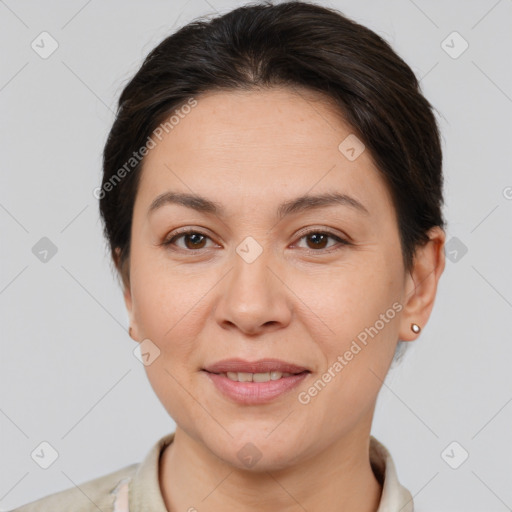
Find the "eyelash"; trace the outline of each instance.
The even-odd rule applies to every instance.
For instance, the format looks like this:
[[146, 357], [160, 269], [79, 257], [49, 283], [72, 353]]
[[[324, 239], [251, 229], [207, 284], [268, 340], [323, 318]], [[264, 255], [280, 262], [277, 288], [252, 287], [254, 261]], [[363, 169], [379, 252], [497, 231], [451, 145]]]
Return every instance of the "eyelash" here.
[[[299, 239], [299, 241], [312, 234], [318, 234], [325, 235], [337, 241], [341, 246], [335, 246], [325, 249], [304, 249], [311, 253], [329, 253], [342, 247], [352, 245], [350, 242], [329, 231], [317, 229], [312, 229], [303, 233]], [[174, 251], [197, 252], [208, 248], [192, 249], [186, 249], [179, 247], [176, 249], [171, 247], [177, 239], [187, 235], [196, 234], [207, 238], [211, 240], [209, 236], [202, 232], [194, 229], [187, 228], [172, 235], [172, 237], [165, 239], [160, 245], [167, 247]]]

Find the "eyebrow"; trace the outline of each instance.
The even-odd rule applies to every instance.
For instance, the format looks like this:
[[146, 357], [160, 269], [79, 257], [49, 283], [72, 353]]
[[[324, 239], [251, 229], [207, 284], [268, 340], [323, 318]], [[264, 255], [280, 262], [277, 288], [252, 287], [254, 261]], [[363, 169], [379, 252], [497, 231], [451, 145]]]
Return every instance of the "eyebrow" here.
[[[349, 195], [335, 192], [330, 192], [317, 195], [304, 195], [285, 202], [280, 205], [277, 210], [277, 216], [280, 220], [287, 216], [327, 206], [340, 205], [349, 207], [365, 215], [369, 215], [369, 212], [363, 204]], [[168, 204], [175, 204], [187, 207], [203, 213], [212, 214], [221, 217], [225, 215], [225, 210], [221, 203], [216, 202], [196, 194], [184, 193], [168, 191], [157, 196], [152, 202], [148, 211], [148, 216], [158, 209]]]

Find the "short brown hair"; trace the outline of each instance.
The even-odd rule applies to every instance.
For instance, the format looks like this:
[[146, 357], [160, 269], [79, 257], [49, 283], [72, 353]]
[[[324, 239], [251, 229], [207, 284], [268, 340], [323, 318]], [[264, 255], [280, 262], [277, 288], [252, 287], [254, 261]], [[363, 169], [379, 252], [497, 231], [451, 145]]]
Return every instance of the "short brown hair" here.
[[267, 2], [246, 5], [209, 20], [198, 18], [165, 39], [148, 54], [139, 70], [123, 90], [119, 100], [117, 114], [104, 149], [102, 192], [100, 196], [100, 211], [113, 260], [125, 283], [130, 283], [126, 264], [129, 259], [132, 216], [143, 161], [134, 161], [133, 170], [123, 173], [123, 179], [112, 187], [112, 180], [145, 142], [159, 124], [177, 108], [206, 91], [244, 89], [278, 86], [302, 86], [320, 92], [334, 101], [346, 121], [369, 150], [391, 193], [397, 216], [405, 270], [411, 270], [416, 247], [428, 241], [427, 231], [432, 227], [445, 225], [442, 213], [443, 197], [442, 154], [438, 129], [431, 105], [421, 93], [418, 81], [410, 68], [379, 35], [332, 9], [300, 1], [291, 1], [277, 5]]

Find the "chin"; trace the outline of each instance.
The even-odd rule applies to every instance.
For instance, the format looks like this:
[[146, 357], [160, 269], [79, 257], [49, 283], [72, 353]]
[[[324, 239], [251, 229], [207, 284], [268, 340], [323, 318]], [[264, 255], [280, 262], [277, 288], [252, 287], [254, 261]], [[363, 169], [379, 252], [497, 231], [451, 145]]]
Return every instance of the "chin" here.
[[229, 438], [227, 444], [219, 449], [220, 445], [216, 443], [210, 449], [227, 463], [239, 469], [254, 472], [274, 471], [284, 469], [294, 464], [297, 459], [297, 453], [300, 448], [301, 444], [298, 440], [294, 440], [290, 434], [293, 430], [289, 428], [278, 434], [276, 431], [272, 432], [278, 423], [273, 420], [271, 428], [253, 429], [247, 428], [247, 422], [244, 429], [238, 434], [231, 431], [233, 438]]

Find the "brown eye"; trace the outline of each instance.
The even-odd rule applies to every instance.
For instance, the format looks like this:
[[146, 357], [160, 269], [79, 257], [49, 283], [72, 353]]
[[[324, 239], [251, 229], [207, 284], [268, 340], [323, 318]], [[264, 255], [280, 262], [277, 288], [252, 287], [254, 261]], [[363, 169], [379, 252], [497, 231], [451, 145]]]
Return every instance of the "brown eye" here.
[[[204, 249], [206, 241], [210, 239], [208, 236], [200, 232], [190, 230], [183, 232], [179, 233], [173, 236], [164, 242], [163, 241], [163, 245], [168, 246], [175, 245], [180, 249], [193, 251], [194, 250]], [[176, 241], [182, 239], [184, 242], [184, 246], [177, 244]]]
[[327, 243], [329, 236], [324, 233], [313, 233], [308, 235], [304, 238], [312, 243], [312, 247], [309, 248], [318, 249], [324, 249]]
[[[206, 237], [198, 233], [193, 233], [191, 234], [186, 234], [181, 236], [183, 236], [185, 241], [185, 245], [190, 249], [194, 249], [203, 248]], [[187, 244], [187, 239], [190, 243], [190, 245]]]
[[[205, 234], [194, 230], [187, 230], [175, 234], [163, 242], [162, 245], [167, 246], [171, 249], [176, 248], [179, 250], [192, 252], [209, 248], [205, 245], [211, 238]], [[329, 245], [329, 238], [340, 245], [350, 245], [349, 242], [330, 232], [316, 230], [312, 230], [299, 237], [301, 241], [305, 239], [307, 244], [306, 249], [312, 252], [328, 252], [331, 248], [335, 248], [336, 243]], [[180, 245], [177, 241], [183, 239], [184, 245]]]
[[311, 231], [303, 235], [300, 239], [301, 240], [305, 239], [307, 246], [306, 248], [315, 251], [328, 250], [337, 244], [332, 244], [328, 247], [328, 240], [331, 239], [337, 242], [342, 245], [350, 245], [347, 241], [332, 233], [328, 232], [321, 231], [315, 230], [317, 231]]

